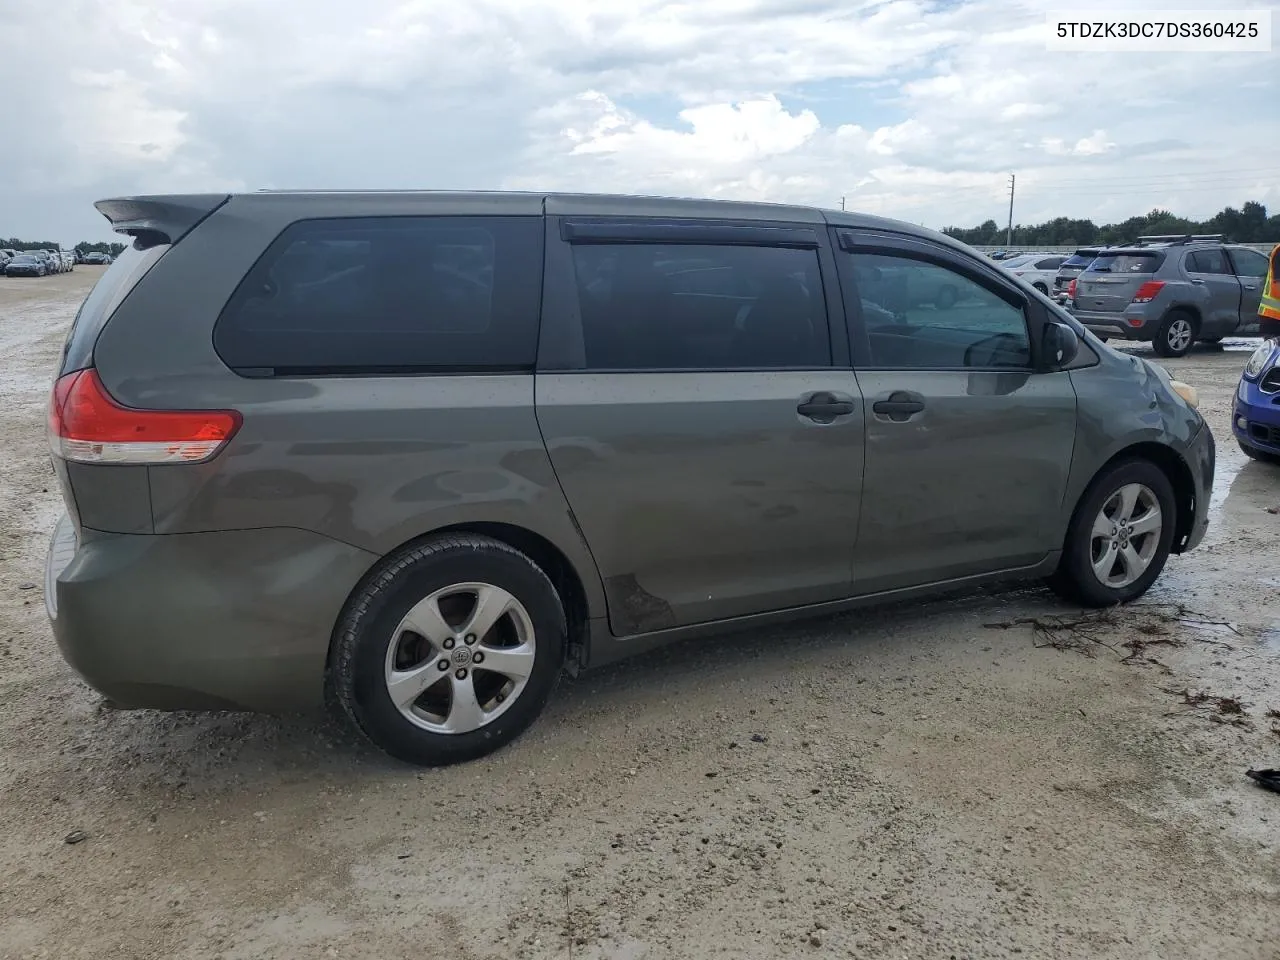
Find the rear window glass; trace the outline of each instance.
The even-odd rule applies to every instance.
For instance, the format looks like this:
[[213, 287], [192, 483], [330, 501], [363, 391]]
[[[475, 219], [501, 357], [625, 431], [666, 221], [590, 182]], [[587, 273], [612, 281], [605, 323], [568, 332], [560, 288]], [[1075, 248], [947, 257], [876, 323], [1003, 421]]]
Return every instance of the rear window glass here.
[[488, 371], [533, 368], [536, 354], [542, 263], [541, 218], [396, 217], [299, 221], [286, 229], [248, 273], [225, 308], [214, 330], [214, 346], [229, 367], [289, 374], [433, 370]]
[[1101, 254], [1087, 268], [1089, 272], [1103, 272], [1117, 274], [1151, 273], [1156, 271], [1163, 261], [1164, 255], [1160, 253], [1123, 253], [1119, 254]]
[[1061, 266], [1071, 268], [1080, 268], [1087, 267], [1096, 258], [1097, 253], [1093, 251], [1085, 252], [1077, 252], [1065, 260]]
[[170, 248], [166, 243], [140, 251], [131, 246], [125, 248], [98, 279], [78, 311], [69, 332], [64, 346], [61, 373], [67, 373], [90, 366], [94, 346], [105, 323], [132, 289]]

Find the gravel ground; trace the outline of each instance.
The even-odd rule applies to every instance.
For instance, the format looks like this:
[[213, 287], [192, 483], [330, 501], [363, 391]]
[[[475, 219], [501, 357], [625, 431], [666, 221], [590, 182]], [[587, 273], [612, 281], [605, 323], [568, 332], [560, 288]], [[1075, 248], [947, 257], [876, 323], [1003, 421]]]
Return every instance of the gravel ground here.
[[1196, 352], [1168, 367], [1195, 386], [1219, 441], [1219, 471], [1207, 544], [1170, 564], [1145, 604], [1078, 628], [1043, 634], [1018, 618], [1079, 615], [1037, 589], [971, 596], [686, 644], [565, 683], [544, 718], [519, 743], [480, 763], [432, 772], [398, 766], [322, 719], [108, 712], [56, 654], [39, 595], [46, 539], [60, 509], [43, 435], [45, 393], [66, 326], [99, 270], [82, 267], [67, 276], [0, 283], [0, 810], [0, 957], [486, 957], [570, 958], [847, 957], [1280, 958], [1280, 796], [1256, 788], [1242, 775], [1248, 766], [1280, 766], [1280, 678], [1280, 469], [1247, 462], [1228, 438], [1228, 404], [1249, 344]]

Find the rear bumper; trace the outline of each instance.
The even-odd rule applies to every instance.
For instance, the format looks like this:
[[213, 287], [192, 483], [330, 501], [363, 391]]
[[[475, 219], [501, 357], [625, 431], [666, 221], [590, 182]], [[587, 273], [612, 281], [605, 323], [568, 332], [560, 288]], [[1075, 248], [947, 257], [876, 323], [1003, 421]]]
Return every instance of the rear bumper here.
[[1232, 430], [1237, 439], [1249, 446], [1280, 455], [1280, 394], [1267, 394], [1262, 392], [1256, 384], [1242, 378], [1233, 401]]
[[1081, 324], [1096, 334], [1118, 339], [1139, 340], [1151, 339], [1145, 324], [1135, 327], [1128, 323], [1129, 316], [1123, 313], [1082, 311], [1068, 307], [1071, 313]]
[[163, 536], [90, 533], [81, 543], [66, 517], [55, 530], [46, 566], [46, 604], [60, 653], [85, 681], [121, 707], [196, 710], [307, 711], [322, 706], [325, 664], [332, 630], [348, 594], [377, 558], [369, 553], [310, 532], [281, 528]]

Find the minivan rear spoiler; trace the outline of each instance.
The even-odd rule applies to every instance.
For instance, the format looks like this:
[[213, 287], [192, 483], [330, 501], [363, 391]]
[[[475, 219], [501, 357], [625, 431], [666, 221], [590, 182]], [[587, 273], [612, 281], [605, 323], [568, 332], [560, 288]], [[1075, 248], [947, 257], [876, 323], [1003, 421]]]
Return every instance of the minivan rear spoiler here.
[[133, 237], [136, 249], [144, 249], [161, 244], [173, 244], [230, 198], [228, 194], [182, 194], [115, 198], [98, 201], [94, 207], [109, 220], [115, 232]]

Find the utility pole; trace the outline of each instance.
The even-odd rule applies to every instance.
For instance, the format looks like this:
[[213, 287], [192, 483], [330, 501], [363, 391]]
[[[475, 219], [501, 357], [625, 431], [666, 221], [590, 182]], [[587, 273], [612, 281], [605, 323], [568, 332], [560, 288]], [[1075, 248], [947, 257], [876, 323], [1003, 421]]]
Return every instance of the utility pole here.
[[1009, 188], [1010, 199], [1009, 204], [1009, 212], [1006, 243], [1006, 247], [1012, 246], [1012, 224], [1013, 216], [1014, 194], [1016, 179], [1015, 175], [1011, 173]]
[[841, 195], [840, 206], [841, 211], [845, 211], [845, 195]]

